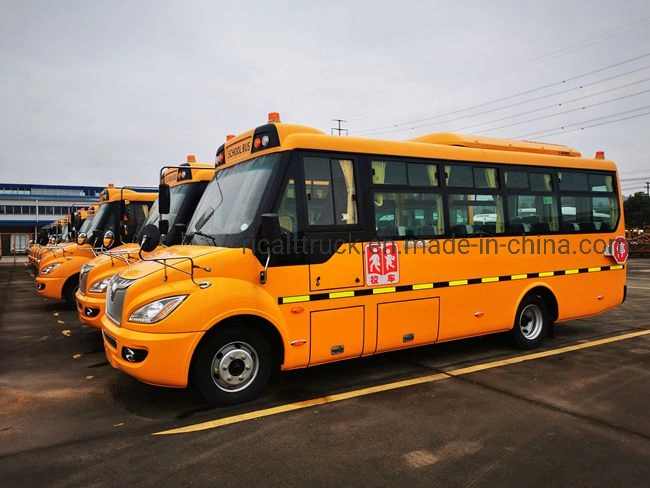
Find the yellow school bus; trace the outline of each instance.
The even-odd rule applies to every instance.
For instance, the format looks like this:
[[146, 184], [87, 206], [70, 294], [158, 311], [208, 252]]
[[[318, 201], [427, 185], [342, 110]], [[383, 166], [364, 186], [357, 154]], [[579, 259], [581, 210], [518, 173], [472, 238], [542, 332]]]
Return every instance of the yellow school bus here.
[[47, 261], [62, 255], [64, 249], [70, 248], [73, 244], [69, 242], [75, 240], [78, 228], [86, 230], [92, 222], [92, 218], [99, 205], [92, 205], [87, 208], [78, 209], [74, 211], [72, 217], [68, 223], [68, 240], [65, 242], [57, 243], [53, 236], [54, 225], [44, 226], [39, 233], [38, 237], [30, 247], [29, 258], [30, 263], [38, 269], [42, 262], [44, 266]]
[[111, 185], [100, 192], [98, 209], [85, 232], [80, 232], [75, 243], [60, 246], [52, 258], [41, 260], [36, 281], [37, 292], [43, 297], [58, 300], [64, 300], [69, 307], [75, 306], [75, 293], [79, 283], [79, 274], [82, 265], [95, 256], [96, 248], [101, 249], [103, 243], [113, 236], [113, 242], [110, 246], [114, 245], [116, 241], [123, 242], [133, 241], [149, 212], [150, 207], [157, 196], [157, 190], [150, 188], [118, 188]]
[[[187, 227], [186, 245], [169, 247], [113, 276], [108, 286], [106, 314], [102, 321], [105, 350], [111, 365], [146, 383], [179, 388], [193, 383], [209, 402], [220, 405], [246, 401], [261, 393], [274, 368], [288, 370], [483, 334], [507, 332], [518, 347], [533, 348], [541, 343], [553, 324], [600, 313], [623, 302], [625, 295], [625, 242], [621, 200], [616, 165], [601, 154], [587, 159], [568, 146], [451, 134], [432, 134], [404, 141], [332, 136], [308, 127], [282, 124], [274, 113], [268, 123], [228, 140], [217, 152], [218, 168]], [[158, 240], [154, 227], [142, 232], [142, 249], [152, 249]]]
[[[208, 182], [214, 174], [215, 170], [214, 164], [196, 162], [194, 155], [188, 155], [186, 163], [180, 166], [166, 166], [161, 169], [161, 183], [159, 189], [159, 198], [152, 206], [144, 226], [151, 224], [158, 225], [163, 236], [161, 246], [169, 246], [180, 243], [187, 224]], [[101, 329], [101, 319], [104, 314], [106, 294], [109, 279], [123, 267], [129, 266], [139, 260], [139, 245], [135, 243], [127, 243], [106, 251], [85, 263], [81, 268], [78, 289], [76, 293], [77, 311], [80, 322]]]

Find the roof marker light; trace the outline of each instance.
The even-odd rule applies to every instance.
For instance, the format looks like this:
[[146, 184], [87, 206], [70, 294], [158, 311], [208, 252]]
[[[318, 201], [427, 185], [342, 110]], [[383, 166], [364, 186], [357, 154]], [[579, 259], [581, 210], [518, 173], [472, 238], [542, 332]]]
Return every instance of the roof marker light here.
[[230, 141], [231, 139], [235, 138], [235, 135], [233, 134], [228, 134], [226, 137], [226, 141]]
[[268, 114], [268, 123], [279, 123], [280, 121], [280, 114], [277, 112], [271, 112], [269, 113]]
[[196, 156], [193, 154], [188, 154], [187, 157], [187, 162], [190, 163], [195, 163], [196, 161]]
[[605, 159], [605, 155], [604, 151], [597, 151], [595, 155], [595, 159]]

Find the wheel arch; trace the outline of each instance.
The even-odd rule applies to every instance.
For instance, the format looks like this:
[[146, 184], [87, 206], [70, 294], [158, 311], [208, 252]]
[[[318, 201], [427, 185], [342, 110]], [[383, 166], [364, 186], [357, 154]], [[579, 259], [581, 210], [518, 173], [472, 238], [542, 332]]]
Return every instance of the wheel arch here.
[[244, 326], [252, 328], [261, 334], [268, 343], [271, 349], [273, 363], [273, 367], [276, 368], [284, 361], [284, 343], [280, 332], [276, 326], [268, 320], [258, 315], [250, 314], [238, 314], [226, 318], [218, 322], [205, 332], [193, 350], [188, 371], [188, 385], [193, 383], [192, 377], [197, 356], [203, 345], [208, 339], [218, 332], [227, 328], [233, 328], [239, 326]]
[[537, 283], [526, 289], [520, 296], [517, 303], [515, 305], [515, 314], [516, 316], [516, 311], [524, 298], [529, 295], [536, 295], [540, 297], [544, 303], [546, 305], [551, 323], [554, 323], [557, 319], [559, 315], [559, 305], [555, 293], [547, 286], [545, 284]]

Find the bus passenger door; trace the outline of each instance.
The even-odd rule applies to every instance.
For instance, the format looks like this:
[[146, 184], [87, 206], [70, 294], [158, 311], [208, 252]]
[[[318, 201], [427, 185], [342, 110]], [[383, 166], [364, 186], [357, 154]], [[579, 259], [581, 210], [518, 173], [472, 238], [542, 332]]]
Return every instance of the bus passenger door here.
[[354, 289], [364, 286], [362, 245], [363, 230], [359, 221], [359, 207], [357, 199], [357, 165], [355, 159], [324, 156], [304, 155], [301, 160], [304, 180], [305, 240], [309, 265], [309, 290], [313, 303], [310, 320], [311, 334], [310, 365], [360, 356], [363, 350], [364, 328], [364, 306], [350, 306], [346, 300], [354, 295]]

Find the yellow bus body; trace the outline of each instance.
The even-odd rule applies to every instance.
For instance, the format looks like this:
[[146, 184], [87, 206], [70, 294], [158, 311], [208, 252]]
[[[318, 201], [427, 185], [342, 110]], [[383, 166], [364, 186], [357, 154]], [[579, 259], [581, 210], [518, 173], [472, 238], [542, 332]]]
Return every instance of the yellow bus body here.
[[[269, 267], [263, 284], [264, 261], [249, 248], [228, 248], [209, 246], [173, 246], [151, 255], [157, 259], [188, 257], [193, 259], [193, 277], [188, 260], [168, 261], [174, 268], [147, 261], [122, 270], [114, 279], [129, 284], [118, 317], [103, 316], [102, 322], [106, 355], [111, 364], [146, 383], [171, 387], [187, 387], [200, 349], [218, 330], [243, 324], [259, 330], [276, 356], [283, 371], [410, 347], [511, 330], [523, 300], [532, 294], [541, 299], [553, 323], [596, 315], [624, 301], [626, 265], [615, 262], [602, 245], [592, 252], [580, 252], [580, 246], [587, 250], [585, 239], [607, 241], [624, 234], [621, 196], [616, 194], [620, 217], [609, 231], [574, 234], [556, 233], [539, 237], [564, 243], [567, 253], [516, 252], [518, 238], [525, 247], [539, 245], [537, 235], [472, 237], [463, 252], [433, 254], [429, 249], [442, 246], [449, 236], [393, 240], [399, 251], [399, 280], [395, 284], [367, 285], [363, 249], [370, 241], [342, 244], [331, 257], [322, 263]], [[260, 155], [291, 151], [316, 151], [342, 158], [363, 158], [367, 157], [424, 159], [444, 165], [447, 161], [489, 165], [497, 163], [500, 168], [567, 169], [611, 172], [619, 189], [615, 164], [609, 160], [582, 158], [578, 152], [564, 146], [446, 134], [431, 135], [405, 142], [330, 136], [310, 128], [276, 123], [279, 145], [251, 155], [254, 130], [230, 140], [224, 147], [226, 169]], [[142, 306], [170, 296], [185, 298], [169, 315], [152, 325], [128, 320]], [[125, 353], [140, 352], [140, 359], [126, 360]], [[497, 246], [499, 253], [486, 254], [487, 245]]]
[[[97, 256], [85, 263], [88, 268], [87, 275], [81, 278], [79, 288], [75, 294], [78, 317], [81, 323], [101, 329], [101, 320], [105, 312], [106, 292], [93, 291], [93, 285], [109, 278], [123, 267], [133, 264], [139, 260], [139, 245], [135, 243], [124, 244]], [[179, 177], [179, 168], [174, 167], [166, 170], [163, 176], [164, 183], [172, 187], [211, 180], [215, 170], [214, 164], [190, 162], [188, 157], [187, 168], [180, 168], [180, 170], [186, 169], [191, 171], [191, 177], [188, 179], [183, 176]]]

